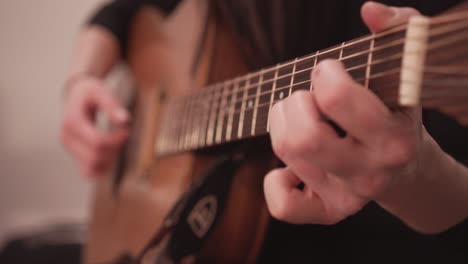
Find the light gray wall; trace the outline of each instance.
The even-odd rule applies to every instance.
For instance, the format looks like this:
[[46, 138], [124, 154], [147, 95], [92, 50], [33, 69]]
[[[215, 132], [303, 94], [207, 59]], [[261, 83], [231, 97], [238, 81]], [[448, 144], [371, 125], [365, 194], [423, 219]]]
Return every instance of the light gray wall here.
[[72, 45], [80, 25], [101, 0], [5, 0], [0, 2], [0, 241], [14, 231], [62, 221], [85, 221], [87, 214], [90, 194], [92, 186], [90, 181], [79, 176], [75, 165], [57, 140], [62, 111], [61, 86], [69, 64]]

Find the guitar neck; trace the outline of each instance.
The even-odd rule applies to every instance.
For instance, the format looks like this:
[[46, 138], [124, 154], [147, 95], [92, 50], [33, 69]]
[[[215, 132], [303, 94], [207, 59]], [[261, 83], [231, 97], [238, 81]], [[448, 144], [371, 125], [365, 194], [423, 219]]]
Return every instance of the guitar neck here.
[[[203, 91], [168, 102], [168, 106], [162, 120], [163, 124], [158, 136], [156, 151], [158, 155], [164, 155], [205, 148], [230, 142], [264, 135], [269, 132], [269, 111], [275, 103], [288, 97], [297, 90], [313, 91], [310, 74], [320, 61], [327, 59], [340, 60], [354, 80], [375, 93], [387, 106], [410, 105], [421, 104], [445, 110], [448, 101], [452, 102], [456, 99], [460, 102], [468, 97], [468, 48], [464, 44], [468, 37], [468, 11], [432, 19], [420, 18], [413, 19], [410, 24], [397, 27], [381, 33], [365, 36], [324, 50], [242, 76], [206, 87]], [[440, 85], [450, 86], [459, 93], [454, 94], [440, 89]], [[466, 115], [455, 115], [460, 120], [465, 121]], [[448, 76], [452, 79], [451, 83], [444, 82]], [[464, 106], [459, 112], [468, 111]]]

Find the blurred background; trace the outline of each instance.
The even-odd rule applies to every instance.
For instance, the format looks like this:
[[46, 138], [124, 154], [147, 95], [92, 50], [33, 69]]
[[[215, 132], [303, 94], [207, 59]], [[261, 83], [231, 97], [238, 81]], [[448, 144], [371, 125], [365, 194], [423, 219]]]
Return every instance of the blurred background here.
[[77, 168], [58, 140], [63, 105], [62, 86], [70, 60], [72, 46], [79, 29], [92, 11], [103, 0], [21, 0], [7, 1], [0, 1], [0, 166], [0, 248], [9, 239], [15, 236], [32, 232], [54, 224], [73, 223], [84, 223], [88, 216], [92, 185], [90, 181], [79, 176]]

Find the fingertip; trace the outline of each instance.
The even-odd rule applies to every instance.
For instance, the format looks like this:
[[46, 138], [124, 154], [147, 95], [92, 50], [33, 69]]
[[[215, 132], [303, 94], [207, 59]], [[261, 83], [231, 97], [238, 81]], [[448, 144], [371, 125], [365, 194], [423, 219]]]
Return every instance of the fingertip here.
[[421, 14], [416, 9], [407, 7], [395, 7], [389, 6], [376, 2], [369, 1], [364, 4], [361, 9], [361, 15], [364, 22], [366, 24], [370, 31], [376, 33], [387, 29], [404, 23], [412, 16]]
[[371, 32], [376, 32], [381, 31], [389, 26], [386, 22], [396, 15], [398, 9], [376, 2], [371, 1], [364, 4], [361, 9], [361, 15], [364, 22], [368, 27]]
[[343, 80], [343, 79], [347, 81], [352, 80], [348, 73], [347, 73], [343, 63], [339, 61], [335, 60], [328, 59], [320, 62], [317, 67], [313, 74], [312, 79], [313, 82], [318, 84], [316, 88], [320, 87], [323, 82], [334, 82]]

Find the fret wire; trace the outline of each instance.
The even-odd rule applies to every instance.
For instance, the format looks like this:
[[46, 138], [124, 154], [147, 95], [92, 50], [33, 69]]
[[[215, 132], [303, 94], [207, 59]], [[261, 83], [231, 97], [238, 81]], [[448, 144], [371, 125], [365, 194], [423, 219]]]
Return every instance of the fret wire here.
[[[176, 145], [175, 150], [176, 151], [180, 150], [179, 149], [180, 140], [182, 136], [183, 125], [181, 122], [176, 124], [175, 129], [177, 136], [175, 144]], [[181, 119], [183, 119], [183, 115], [185, 114], [185, 105], [184, 101], [181, 101], [179, 104], [179, 111]]]
[[193, 101], [192, 104], [192, 108], [190, 113], [191, 117], [190, 119], [191, 121], [191, 126], [189, 136], [189, 140], [188, 147], [189, 149], [193, 149], [196, 148], [195, 144], [196, 140], [195, 139], [195, 135], [197, 128], [198, 121], [197, 123], [198, 118], [198, 113], [199, 109], [198, 102], [199, 96], [195, 96]]
[[185, 98], [183, 106], [183, 110], [182, 121], [180, 124], [180, 128], [179, 130], [180, 132], [178, 140], [178, 145], [177, 150], [182, 150], [183, 148], [184, 141], [185, 137], [186, 123], [186, 118], [188, 115], [188, 103], [187, 99], [189, 98]]
[[[178, 141], [178, 128], [180, 124], [177, 122], [170, 122], [170, 135], [175, 135], [171, 137], [170, 144], [171, 144], [170, 148], [173, 152], [174, 151], [177, 145]], [[169, 120], [174, 119], [174, 118], [179, 116], [179, 118], [181, 113], [180, 110], [180, 104], [173, 104], [172, 103], [171, 108], [165, 108], [171, 113], [167, 116]]]
[[208, 130], [207, 135], [208, 133], [207, 140], [207, 145], [212, 145], [214, 140], [215, 129], [216, 115], [218, 111], [219, 100], [218, 102], [218, 100], [220, 96], [220, 92], [219, 89], [214, 90], [215, 94], [212, 104], [212, 108], [210, 111], [209, 123]]
[[193, 113], [192, 109], [193, 105], [193, 97], [189, 97], [188, 100], [188, 110], [187, 115], [185, 120], [186, 126], [184, 138], [183, 149], [186, 150], [187, 150], [190, 142], [190, 137], [192, 125], [192, 117]]
[[229, 115], [227, 128], [226, 135], [226, 140], [228, 141], [231, 139], [232, 135], [232, 126], [235, 108], [235, 103], [237, 99], [237, 94], [239, 86], [239, 80], [237, 77], [236, 79], [233, 85], [234, 85], [233, 90], [234, 91], [232, 97], [231, 95], [231, 99], [229, 111]]
[[260, 96], [260, 90], [262, 85], [264, 74], [261, 74], [259, 80], [256, 94], [255, 103], [253, 111], [252, 122], [251, 133], [252, 137], [255, 133], [255, 126], [257, 114], [258, 108], [257, 109], [258, 105]]
[[[239, 121], [238, 132], [238, 138], [241, 138], [242, 136], [243, 127], [245, 111], [245, 107], [246, 101], [245, 99], [247, 95], [247, 90], [249, 89], [244, 89], [243, 94], [242, 104], [241, 109]], [[249, 86], [250, 84], [250, 76], [246, 81], [246, 86]], [[251, 75], [246, 75], [249, 76]]]
[[375, 43], [375, 39], [372, 39], [370, 42], [370, 51], [372, 52], [369, 52], [368, 57], [367, 65], [366, 70], [366, 78], [364, 86], [365, 87], [368, 89], [369, 87], [369, 78], [371, 71], [371, 65], [373, 57], [373, 51]]
[[220, 143], [222, 138], [222, 130], [224, 118], [224, 113], [227, 97], [226, 91], [228, 86], [227, 83], [228, 82], [225, 82], [222, 89], [221, 98], [221, 103], [219, 107], [218, 114], [218, 119], [216, 133], [215, 139], [216, 143]]
[[[319, 52], [318, 50], [314, 59], [314, 66], [311, 68], [314, 69], [317, 67], [318, 60], [318, 56]], [[314, 91], [313, 90], [313, 86], [312, 81], [310, 87], [310, 92]]]
[[294, 79], [296, 72], [296, 67], [298, 59], [297, 57], [294, 61], [293, 66], [293, 68], [291, 76], [290, 86], [289, 93], [289, 97], [292, 93], [292, 87], [294, 80]]
[[[277, 64], [275, 68], [275, 74], [273, 79], [275, 80], [272, 85], [272, 92], [271, 92], [269, 108], [268, 112], [270, 112], [273, 105], [274, 96], [276, 88], [276, 82], [278, 75], [279, 68], [279, 64]], [[269, 128], [270, 120], [268, 115], [267, 125], [267, 129], [266, 127], [267, 132], [269, 132]]]
[[195, 99], [196, 104], [194, 122], [195, 125], [191, 140], [192, 142], [191, 148], [195, 149], [197, 148], [199, 144], [199, 139], [198, 141], [200, 130], [200, 121], [202, 117], [201, 113], [203, 108], [199, 107], [201, 102], [201, 96], [196, 96]]
[[342, 60], [343, 56], [343, 52], [344, 46], [346, 42], [343, 42], [341, 45], [339, 56], [339, 60]]
[[184, 142], [184, 149], [187, 150], [189, 149], [190, 142], [192, 129], [193, 123], [193, 107], [194, 99], [197, 97], [191, 97], [189, 100], [189, 109], [187, 119], [187, 129]]
[[204, 103], [203, 106], [205, 106], [204, 111], [203, 117], [202, 132], [199, 139], [200, 141], [200, 146], [204, 147], [205, 146], [206, 146], [208, 135], [208, 129], [209, 121], [210, 111], [212, 107], [214, 94], [210, 93], [212, 94], [208, 94], [208, 98], [209, 98], [207, 102], [207, 108]]

